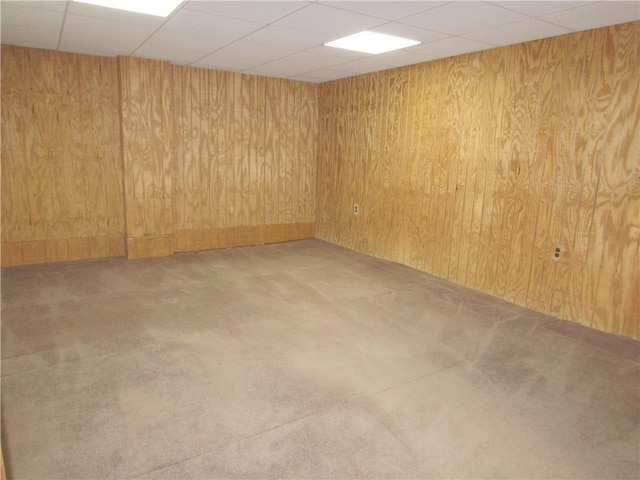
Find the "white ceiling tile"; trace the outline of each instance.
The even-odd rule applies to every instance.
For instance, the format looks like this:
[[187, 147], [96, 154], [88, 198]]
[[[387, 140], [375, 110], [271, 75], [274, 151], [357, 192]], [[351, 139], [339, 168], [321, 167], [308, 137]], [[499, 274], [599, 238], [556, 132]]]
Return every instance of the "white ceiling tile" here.
[[306, 52], [315, 53], [320, 55], [324, 55], [337, 57], [345, 59], [345, 61], [349, 60], [353, 60], [370, 57], [372, 54], [361, 52], [332, 47], [328, 47], [324, 45], [321, 45], [316, 47], [305, 50]]
[[640, 20], [640, 2], [636, 1], [603, 1], [589, 4], [558, 12], [553, 13], [539, 17], [540, 19], [577, 31], [596, 28], [621, 23]]
[[64, 18], [63, 13], [26, 7], [14, 3], [10, 4], [1, 3], [1, 14], [0, 18], [3, 26], [9, 24], [14, 25], [18, 25], [34, 29], [59, 30], [62, 26]]
[[270, 77], [283, 78], [289, 78], [303, 74], [299, 70], [295, 65], [272, 65], [268, 63], [258, 67], [250, 69], [244, 70], [243, 73]]
[[340, 65], [338, 69], [353, 73], [358, 74], [366, 73], [393, 68], [384, 58], [380, 59], [380, 55], [376, 55], [376, 56], [365, 59], [358, 60], [346, 63]]
[[69, 1], [67, 13], [80, 16], [89, 17], [112, 21], [153, 27], [157, 27], [166, 21], [166, 18], [126, 11], [73, 1]]
[[419, 41], [423, 43], [431, 42], [445, 38], [449, 35], [432, 31], [396, 22], [391, 22], [372, 29], [372, 31], [401, 37]]
[[[241, 70], [248, 73], [318, 82], [450, 56], [561, 34], [568, 32], [640, 20], [640, 1], [542, 0], [538, 1], [504, 0], [482, 1], [342, 1], [334, 0], [224, 1], [186, 0], [168, 19], [115, 10], [68, 1], [14, 1], [0, 0], [1, 43], [97, 55], [133, 55], [170, 61], [177, 64], [198, 64], [224, 70]], [[325, 47], [323, 43], [364, 30], [371, 30], [418, 40], [420, 45], [378, 56]]]
[[482, 31], [472, 33], [464, 36], [466, 38], [499, 46], [509, 45], [569, 33], [571, 30], [533, 18], [530, 19]]
[[28, 47], [37, 48], [49, 49], [56, 50], [59, 37], [59, 31], [37, 28], [32, 28], [21, 25], [3, 24], [0, 30], [2, 43], [4, 44]]
[[307, 32], [330, 36], [333, 39], [362, 31], [379, 25], [386, 22], [381, 19], [318, 4], [313, 4], [280, 20], [273, 25], [277, 26]]
[[310, 4], [310, 2], [304, 1], [207, 1], [203, 1], [191, 0], [185, 5], [184, 9], [194, 10], [211, 14], [247, 20], [266, 24], [271, 23]]
[[375, 64], [373, 65], [366, 63], [361, 64], [357, 62], [349, 63], [349, 68], [352, 68], [348, 75], [343, 76], [346, 77], [352, 77], [358, 75], [363, 75], [367, 73], [379, 72], [384, 70], [388, 70], [394, 67], [389, 67], [385, 65], [379, 65]]
[[[191, 66], [195, 62], [187, 56], [178, 55], [175, 60], [170, 58], [171, 52], [169, 52], [169, 56], [167, 58], [161, 57], [162, 58], [152, 57], [147, 57], [145, 58], [149, 58], [161, 60], [169, 60], [171, 64], [182, 66]], [[195, 55], [196, 52], [191, 52]]]
[[526, 19], [524, 15], [479, 1], [464, 1], [449, 3], [419, 14], [401, 19], [400, 23], [411, 25], [426, 29], [453, 35], [458, 35], [486, 29]]
[[294, 49], [304, 49], [317, 46], [333, 40], [333, 37], [311, 33], [302, 32], [289, 29], [271, 26], [268, 26], [251, 34], [241, 39], [245, 43], [249, 43], [277, 48]]
[[234, 40], [242, 37], [263, 27], [263, 24], [248, 21], [213, 15], [191, 10], [181, 9], [166, 22], [162, 27], [162, 29], [194, 34], [203, 35]]
[[148, 45], [146, 44], [134, 53], [134, 56], [168, 61], [175, 64], [182, 65], [190, 64], [202, 58], [205, 54], [202, 52], [193, 51], [180, 48], [168, 47], [167, 46], [161, 47], [158, 45]]
[[159, 51], [163, 48], [170, 48], [176, 50], [183, 49], [201, 53], [200, 57], [223, 47], [229, 43], [228, 40], [202, 35], [197, 35], [160, 29], [149, 38], [145, 42], [135, 54], [144, 52]]
[[102, 43], [91, 42], [85, 43], [84, 42], [79, 44], [71, 43], [67, 43], [60, 50], [67, 52], [81, 54], [100, 56], [115, 57], [122, 54], [114, 49], [110, 49], [109, 46]]
[[[198, 68], [202, 68], [212, 70], [213, 70], [242, 73], [248, 69], [243, 66], [236, 66], [232, 63], [228, 63], [220, 66], [213, 64], [212, 65], [206, 64], [200, 61], [193, 63], [187, 66]], [[246, 62], [239, 61], [238, 63], [241, 65]]]
[[438, 6], [448, 2], [442, 1], [438, 2], [434, 1], [322, 1], [321, 3], [325, 5], [346, 10], [381, 18], [389, 20], [394, 20], [421, 12]]
[[409, 49], [403, 49], [401, 50], [389, 52], [377, 55], [379, 61], [391, 67], [396, 67], [415, 64], [435, 60], [435, 56], [417, 52], [417, 51]]
[[148, 58], [164, 59], [176, 64], [188, 64], [200, 59], [211, 52], [220, 48], [227, 44], [229, 40], [225, 40], [212, 37], [197, 35], [191, 35], [179, 32], [160, 30], [153, 35], [139, 48], [134, 53], [135, 56], [140, 56]]
[[67, 15], [60, 44], [61, 50], [72, 46], [76, 47], [85, 46], [94, 48], [98, 51], [113, 52], [129, 55], [139, 47], [155, 30], [151, 27], [121, 23], [94, 18], [71, 15]]
[[333, 80], [353, 75], [353, 72], [343, 71], [345, 70], [327, 69], [319, 69], [296, 77], [297, 79], [316, 82], [321, 82]]
[[197, 66], [224, 69], [244, 70], [256, 67], [271, 61], [290, 55], [295, 52], [269, 47], [248, 44], [236, 42], [202, 59], [195, 64]]
[[294, 76], [288, 77], [289, 80], [293, 80], [298, 81], [310, 83], [315, 83], [317, 84], [326, 82], [323, 79], [310, 76], [300, 75], [298, 76]]
[[288, 75], [299, 75], [307, 72], [337, 65], [344, 63], [345, 60], [340, 58], [314, 54], [312, 53], [300, 52], [262, 65], [256, 69], [265, 74], [276, 74], [283, 72]]
[[6, 5], [15, 5], [24, 7], [33, 8], [50, 11], [64, 13], [66, 8], [67, 2], [62, 0], [28, 1], [21, 0], [17, 1], [10, 1], [2, 0], [0, 10], [3, 10]]
[[459, 37], [451, 37], [441, 40], [425, 44], [422, 44], [406, 49], [424, 55], [428, 55], [435, 58], [442, 58], [455, 56], [472, 52], [494, 48], [493, 45]]
[[572, 1], [559, 0], [529, 1], [506, 0], [508, 1], [492, 1], [488, 3], [521, 13], [530, 16], [535, 17], [546, 14], [575, 7], [581, 5], [592, 2], [594, 0]]

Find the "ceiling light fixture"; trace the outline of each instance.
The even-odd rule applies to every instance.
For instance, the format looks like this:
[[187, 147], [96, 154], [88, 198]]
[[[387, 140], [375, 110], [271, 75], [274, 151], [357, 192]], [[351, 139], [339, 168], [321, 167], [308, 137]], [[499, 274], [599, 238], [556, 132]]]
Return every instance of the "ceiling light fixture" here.
[[378, 54], [413, 46], [421, 43], [421, 42], [400, 37], [379, 33], [368, 31], [365, 31], [323, 44], [326, 46], [367, 53]]
[[183, 0], [74, 0], [77, 2], [95, 5], [110, 8], [157, 16], [166, 17], [174, 11]]

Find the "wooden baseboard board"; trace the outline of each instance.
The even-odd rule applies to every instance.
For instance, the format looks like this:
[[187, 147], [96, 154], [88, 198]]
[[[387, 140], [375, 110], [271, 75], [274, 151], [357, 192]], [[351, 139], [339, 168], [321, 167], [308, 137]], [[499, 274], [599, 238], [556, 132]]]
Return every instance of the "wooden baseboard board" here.
[[130, 259], [153, 257], [172, 256], [174, 252], [174, 234], [168, 234], [166, 235], [143, 237], [131, 237], [127, 238], [127, 258]]
[[95, 237], [60, 239], [54, 239], [18, 242], [2, 242], [1, 263], [3, 267], [80, 260], [110, 257], [125, 256], [124, 238], [120, 236]]
[[213, 229], [183, 230], [175, 233], [175, 252], [181, 252], [240, 246], [255, 245], [301, 239], [314, 238], [315, 225], [312, 221], [308, 223], [300, 223], [235, 227]]
[[253, 245], [303, 239], [314, 238], [315, 226], [313, 222], [233, 227], [214, 229], [183, 230], [172, 234], [144, 237], [130, 237], [125, 239], [121, 236], [56, 239], [2, 243], [1, 264], [4, 267], [69, 261], [122, 256], [132, 259], [152, 257], [170, 256], [175, 252], [180, 252]]

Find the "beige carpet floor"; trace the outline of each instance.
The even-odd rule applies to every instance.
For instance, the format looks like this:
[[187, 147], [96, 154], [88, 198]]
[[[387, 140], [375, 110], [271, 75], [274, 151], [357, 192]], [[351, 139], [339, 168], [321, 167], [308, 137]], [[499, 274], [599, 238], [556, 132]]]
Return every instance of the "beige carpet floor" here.
[[3, 269], [2, 278], [2, 442], [10, 478], [503, 478], [638, 478], [640, 474], [640, 343], [551, 318], [401, 266], [365, 256], [316, 240], [183, 254], [165, 258], [131, 261], [116, 259]]

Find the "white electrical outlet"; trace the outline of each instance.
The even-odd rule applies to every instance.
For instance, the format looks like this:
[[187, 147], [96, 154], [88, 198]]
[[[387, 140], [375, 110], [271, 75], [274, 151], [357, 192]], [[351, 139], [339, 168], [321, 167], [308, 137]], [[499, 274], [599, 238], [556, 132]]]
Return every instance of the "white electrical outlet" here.
[[353, 214], [355, 215], [359, 215], [360, 209], [359, 204], [355, 203], [353, 207]]

